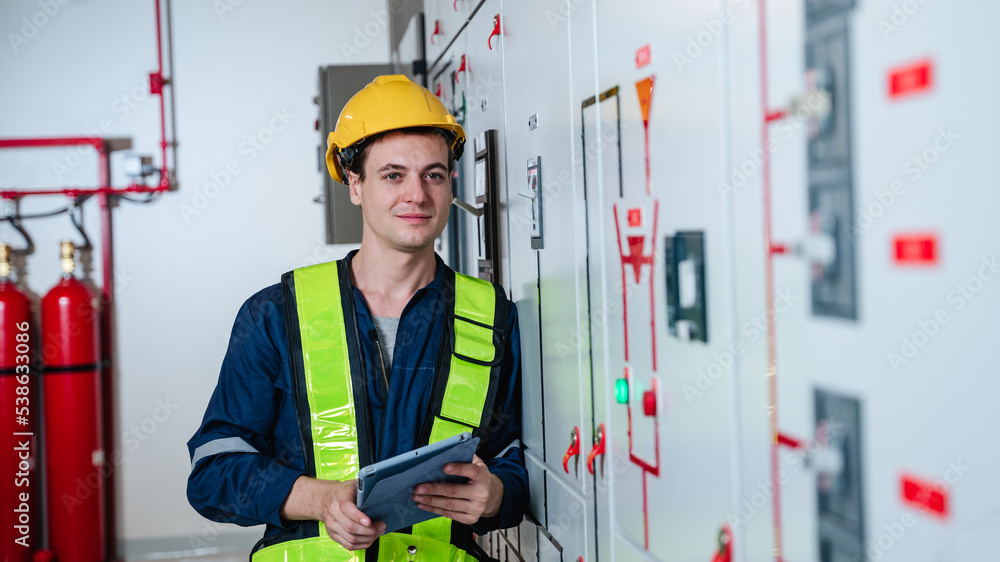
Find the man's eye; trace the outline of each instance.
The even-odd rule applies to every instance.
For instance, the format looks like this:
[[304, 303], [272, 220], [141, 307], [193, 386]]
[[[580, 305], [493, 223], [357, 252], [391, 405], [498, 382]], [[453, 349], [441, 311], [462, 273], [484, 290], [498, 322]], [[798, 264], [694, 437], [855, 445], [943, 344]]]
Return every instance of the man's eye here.
[[444, 179], [444, 177], [442, 174], [435, 172], [427, 174], [428, 179], [435, 181], [439, 181]]
[[402, 176], [398, 173], [389, 173], [384, 176], [384, 179], [391, 181], [394, 181], [400, 178]]

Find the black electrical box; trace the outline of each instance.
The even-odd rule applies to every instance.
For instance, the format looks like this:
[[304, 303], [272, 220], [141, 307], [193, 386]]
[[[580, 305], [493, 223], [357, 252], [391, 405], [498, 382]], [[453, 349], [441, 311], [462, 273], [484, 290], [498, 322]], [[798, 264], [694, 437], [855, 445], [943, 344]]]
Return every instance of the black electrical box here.
[[704, 233], [700, 231], [687, 231], [664, 237], [668, 328], [671, 335], [686, 340], [708, 341], [705, 278], [705, 250]]

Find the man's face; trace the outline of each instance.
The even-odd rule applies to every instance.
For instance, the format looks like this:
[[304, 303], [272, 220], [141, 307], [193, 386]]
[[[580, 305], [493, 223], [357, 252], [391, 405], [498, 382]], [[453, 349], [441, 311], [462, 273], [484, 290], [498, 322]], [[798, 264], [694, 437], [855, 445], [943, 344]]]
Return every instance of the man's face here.
[[361, 206], [364, 218], [364, 237], [373, 237], [378, 244], [399, 251], [412, 252], [430, 246], [447, 225], [452, 198], [450, 175], [448, 167], [449, 150], [445, 140], [437, 134], [427, 135], [394, 132], [388, 134], [369, 148], [365, 165], [365, 180], [361, 181], [357, 174], [350, 173], [349, 178], [352, 203]]

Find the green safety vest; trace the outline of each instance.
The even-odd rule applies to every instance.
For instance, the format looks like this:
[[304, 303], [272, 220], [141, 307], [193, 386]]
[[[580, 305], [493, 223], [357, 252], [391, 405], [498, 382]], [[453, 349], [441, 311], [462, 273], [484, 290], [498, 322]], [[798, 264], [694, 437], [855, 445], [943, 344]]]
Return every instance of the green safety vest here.
[[[348, 262], [344, 260], [295, 269], [282, 277], [286, 332], [289, 342], [298, 426], [304, 449], [306, 475], [327, 480], [355, 480], [360, 469], [375, 461], [370, 442], [370, 415]], [[509, 303], [502, 292], [486, 281], [456, 273], [452, 283], [450, 275], [445, 280], [445, 299], [452, 306], [445, 325], [451, 327], [442, 338], [442, 348], [435, 376], [430, 414], [422, 429], [419, 445], [436, 442], [454, 435], [487, 427], [492, 414], [504, 346], [503, 332], [507, 319]], [[451, 543], [451, 519], [439, 517], [412, 526], [412, 533], [395, 532], [384, 535], [368, 550], [378, 549], [377, 561], [474, 561], [474, 557]], [[349, 551], [328, 537], [323, 522], [311, 522], [261, 541], [252, 555], [252, 562], [335, 561], [363, 561], [366, 551]]]

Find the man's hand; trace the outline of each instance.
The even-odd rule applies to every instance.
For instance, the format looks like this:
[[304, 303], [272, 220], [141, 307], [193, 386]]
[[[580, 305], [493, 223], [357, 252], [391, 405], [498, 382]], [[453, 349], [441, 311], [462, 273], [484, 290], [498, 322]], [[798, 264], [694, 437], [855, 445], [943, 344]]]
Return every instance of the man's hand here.
[[375, 523], [356, 507], [357, 491], [357, 480], [341, 481], [321, 480], [300, 476], [295, 482], [289, 495], [281, 509], [281, 517], [291, 520], [316, 520], [325, 523], [327, 533], [331, 538], [349, 550], [365, 550], [385, 531], [385, 524], [381, 522]]
[[492, 475], [486, 465], [479, 457], [475, 456], [472, 463], [451, 463], [444, 465], [445, 473], [467, 477], [470, 481], [466, 483], [423, 483], [416, 487], [413, 499], [421, 509], [467, 524], [474, 524], [482, 517], [493, 517], [499, 512], [503, 497], [503, 484], [496, 476]]

